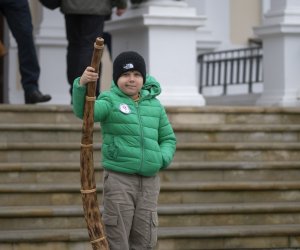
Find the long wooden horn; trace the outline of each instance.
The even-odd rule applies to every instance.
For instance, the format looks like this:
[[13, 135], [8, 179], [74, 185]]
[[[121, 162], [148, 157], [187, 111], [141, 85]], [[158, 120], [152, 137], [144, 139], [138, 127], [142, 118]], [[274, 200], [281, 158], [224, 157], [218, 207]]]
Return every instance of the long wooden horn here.
[[[86, 101], [85, 101], [82, 131], [81, 145], [80, 160], [81, 190], [84, 214], [87, 225], [88, 233], [93, 250], [109, 250], [109, 246], [105, 234], [98, 202], [97, 198], [95, 176], [94, 172], [93, 149], [93, 139], [94, 117], [94, 107], [96, 87], [96, 81], [87, 83]], [[104, 39], [100, 38], [97, 38], [94, 44], [94, 48], [91, 65], [95, 70], [98, 73], [104, 47]]]

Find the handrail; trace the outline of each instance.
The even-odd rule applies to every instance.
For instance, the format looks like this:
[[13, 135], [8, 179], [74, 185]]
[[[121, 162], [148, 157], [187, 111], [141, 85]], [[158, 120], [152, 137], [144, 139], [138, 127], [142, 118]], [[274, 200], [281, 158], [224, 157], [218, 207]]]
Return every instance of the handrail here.
[[219, 86], [223, 88], [222, 94], [227, 96], [228, 85], [248, 84], [248, 93], [253, 93], [253, 83], [263, 83], [262, 70], [263, 51], [261, 46], [257, 46], [255, 47], [245, 48], [205, 53], [198, 56], [198, 61], [200, 65], [199, 84], [199, 92], [203, 94], [203, 89], [216, 86]]

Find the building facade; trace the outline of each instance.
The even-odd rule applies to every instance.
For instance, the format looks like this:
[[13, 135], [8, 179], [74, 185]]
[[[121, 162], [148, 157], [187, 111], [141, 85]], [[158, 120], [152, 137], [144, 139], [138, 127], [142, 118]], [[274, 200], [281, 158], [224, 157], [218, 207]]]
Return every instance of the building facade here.
[[[106, 30], [113, 35], [113, 58], [120, 52], [126, 50], [136, 50], [145, 57], [148, 67], [148, 72], [156, 77], [161, 84], [163, 92], [160, 98], [165, 105], [174, 106], [201, 106], [213, 104], [242, 105], [263, 105], [298, 106], [300, 71], [297, 70], [300, 60], [300, 2], [295, 0], [160, 0], [149, 0], [136, 6], [130, 6], [125, 14], [120, 17], [113, 16], [112, 20], [106, 23]], [[214, 92], [200, 94], [198, 90], [199, 78], [199, 64], [197, 60], [198, 55], [209, 52], [250, 47], [250, 40], [261, 39], [263, 46], [263, 86], [258, 87], [254, 97], [246, 102], [245, 95], [237, 95], [225, 98], [217, 96], [213, 97]], [[41, 69], [40, 85], [43, 92], [53, 95], [50, 104], [70, 104], [70, 99], [66, 74], [66, 46], [64, 18], [59, 9], [51, 10], [42, 7], [38, 1], [30, 0], [35, 30], [35, 38]], [[21, 87], [18, 67], [16, 43], [5, 26], [5, 43], [8, 48], [9, 53], [3, 58], [4, 64], [3, 72], [4, 76], [3, 93], [5, 103], [18, 104], [24, 103], [23, 91]], [[111, 62], [106, 50], [103, 57], [103, 62], [102, 90], [109, 88], [111, 80]]]

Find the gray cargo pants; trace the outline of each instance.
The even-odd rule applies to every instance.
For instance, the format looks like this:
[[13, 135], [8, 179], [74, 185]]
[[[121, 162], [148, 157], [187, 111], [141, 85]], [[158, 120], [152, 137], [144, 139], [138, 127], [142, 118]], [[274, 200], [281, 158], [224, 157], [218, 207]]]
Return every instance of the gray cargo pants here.
[[157, 240], [157, 229], [158, 225], [157, 206], [157, 202], [160, 189], [160, 183], [159, 176], [149, 177], [145, 177], [137, 175], [132, 175], [119, 173], [105, 170], [103, 183], [104, 187], [103, 192], [103, 206], [104, 208], [102, 216], [105, 227], [106, 233], [110, 247], [110, 250], [151, 250], [156, 246]]

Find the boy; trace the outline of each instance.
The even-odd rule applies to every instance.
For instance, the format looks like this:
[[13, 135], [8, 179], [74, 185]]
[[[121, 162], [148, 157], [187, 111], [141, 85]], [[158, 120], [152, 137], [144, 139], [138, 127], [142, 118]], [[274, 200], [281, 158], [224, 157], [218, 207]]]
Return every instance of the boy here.
[[[151, 76], [146, 76], [146, 66], [143, 57], [134, 51], [126, 51], [117, 56], [113, 64], [113, 80], [111, 89], [100, 94], [94, 104], [94, 121], [101, 123], [103, 141], [101, 150], [102, 154], [102, 164], [104, 169], [103, 192], [103, 204], [104, 210], [102, 216], [111, 250], [133, 250], [154, 249], [157, 242], [157, 228], [158, 224], [157, 211], [157, 202], [160, 189], [159, 171], [167, 167], [173, 159], [176, 146], [176, 138], [167, 116], [164, 108], [156, 97], [161, 91], [159, 83]], [[92, 67], [87, 67], [82, 76], [74, 80], [73, 95], [73, 108], [75, 115], [82, 119], [83, 115], [86, 88], [85, 83], [97, 80], [98, 76]]]

